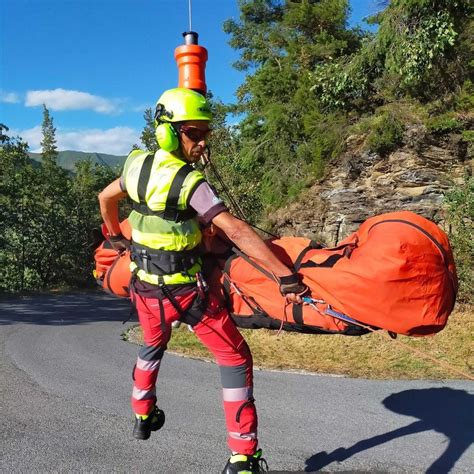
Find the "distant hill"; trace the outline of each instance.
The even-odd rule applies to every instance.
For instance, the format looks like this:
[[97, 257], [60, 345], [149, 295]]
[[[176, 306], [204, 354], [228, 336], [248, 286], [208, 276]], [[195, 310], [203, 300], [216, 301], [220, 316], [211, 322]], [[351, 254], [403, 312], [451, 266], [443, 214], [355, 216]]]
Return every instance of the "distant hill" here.
[[[93, 163], [101, 164], [113, 168], [121, 167], [125, 163], [126, 156], [113, 155], [101, 153], [73, 151], [59, 151], [57, 161], [58, 165], [67, 170], [74, 172], [75, 170], [75, 163], [85, 160], [89, 160]], [[41, 163], [42, 159], [41, 153], [31, 153], [30, 151], [29, 155], [32, 160], [38, 163]]]

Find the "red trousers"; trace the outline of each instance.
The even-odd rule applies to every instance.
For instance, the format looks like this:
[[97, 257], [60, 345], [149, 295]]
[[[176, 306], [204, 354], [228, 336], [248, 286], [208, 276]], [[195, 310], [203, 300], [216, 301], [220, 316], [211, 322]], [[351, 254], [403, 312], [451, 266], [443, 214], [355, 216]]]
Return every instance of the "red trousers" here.
[[[145, 415], [149, 413], [156, 402], [156, 382], [162, 357], [171, 335], [171, 323], [179, 319], [192, 326], [195, 334], [214, 356], [220, 370], [223, 392], [223, 400], [227, 430], [227, 440], [231, 451], [243, 454], [253, 454], [257, 448], [257, 416], [253, 396], [253, 362], [249, 347], [231, 319], [227, 310], [210, 294], [205, 311], [193, 311], [191, 319], [181, 316], [168, 299], [144, 297], [132, 292], [132, 299], [136, 307], [144, 338], [144, 346], [140, 348], [134, 372], [134, 385], [132, 397], [132, 408], [136, 414]], [[174, 298], [183, 310], [194, 308], [193, 302], [196, 296], [195, 290]]]

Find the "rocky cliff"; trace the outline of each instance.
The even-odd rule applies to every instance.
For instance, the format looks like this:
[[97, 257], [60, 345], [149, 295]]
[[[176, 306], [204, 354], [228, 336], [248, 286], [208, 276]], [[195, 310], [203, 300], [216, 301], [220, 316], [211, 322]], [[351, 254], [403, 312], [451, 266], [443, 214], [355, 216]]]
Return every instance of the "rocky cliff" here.
[[392, 153], [384, 157], [364, 150], [364, 136], [349, 136], [346, 142], [346, 150], [335, 163], [329, 165], [326, 177], [306, 191], [298, 201], [280, 210], [271, 217], [270, 224], [281, 235], [291, 235], [304, 236], [324, 242], [329, 245], [334, 245], [355, 230], [368, 217], [381, 213], [399, 210], [409, 210], [422, 215], [438, 223], [443, 224], [443, 200], [445, 192], [457, 183], [461, 183], [466, 172], [472, 173], [472, 156], [467, 143], [460, 135], [447, 135], [442, 137], [430, 135], [423, 125], [408, 126], [404, 135], [404, 145]]

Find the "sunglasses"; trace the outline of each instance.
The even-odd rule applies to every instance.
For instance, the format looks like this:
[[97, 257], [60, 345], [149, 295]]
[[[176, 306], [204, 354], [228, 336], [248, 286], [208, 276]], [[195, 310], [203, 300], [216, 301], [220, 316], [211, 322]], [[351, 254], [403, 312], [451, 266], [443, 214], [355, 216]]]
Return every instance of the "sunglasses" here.
[[182, 125], [180, 128], [180, 132], [184, 133], [188, 138], [194, 142], [198, 142], [206, 140], [211, 131], [211, 129], [203, 130], [196, 127], [186, 125]]

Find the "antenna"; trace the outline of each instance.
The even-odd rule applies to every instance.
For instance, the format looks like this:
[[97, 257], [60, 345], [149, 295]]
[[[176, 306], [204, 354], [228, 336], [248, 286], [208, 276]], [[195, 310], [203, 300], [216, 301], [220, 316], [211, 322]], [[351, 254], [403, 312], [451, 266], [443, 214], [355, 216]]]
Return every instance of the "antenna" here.
[[192, 0], [188, 0], [188, 7], [189, 25], [189, 31], [192, 31]]

